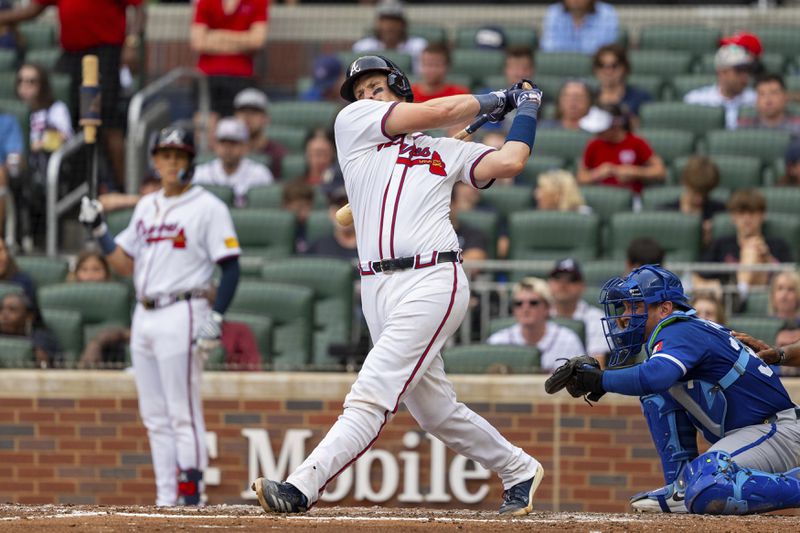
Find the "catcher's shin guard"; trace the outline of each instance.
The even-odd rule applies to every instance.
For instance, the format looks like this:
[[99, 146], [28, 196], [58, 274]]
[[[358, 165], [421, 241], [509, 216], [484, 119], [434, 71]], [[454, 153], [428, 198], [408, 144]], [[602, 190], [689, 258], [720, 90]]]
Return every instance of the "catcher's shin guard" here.
[[177, 505], [199, 505], [201, 496], [201, 485], [203, 477], [203, 472], [197, 469], [178, 470], [178, 492]]
[[800, 507], [800, 466], [782, 474], [773, 474], [741, 467], [725, 452], [716, 451], [703, 454], [689, 464], [683, 474], [686, 484], [686, 503], [690, 513], [704, 514], [740, 515], [767, 512], [787, 508]]
[[668, 485], [678, 479], [679, 474], [686, 463], [697, 457], [696, 430], [689, 419], [684, 409], [669, 394], [651, 394], [640, 398], [641, 405], [656, 449], [661, 459], [665, 481]]

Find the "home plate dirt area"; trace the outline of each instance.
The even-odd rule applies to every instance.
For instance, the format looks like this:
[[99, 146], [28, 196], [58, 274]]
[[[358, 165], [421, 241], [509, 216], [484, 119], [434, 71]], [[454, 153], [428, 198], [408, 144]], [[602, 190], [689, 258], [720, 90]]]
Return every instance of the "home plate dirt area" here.
[[349, 508], [339, 507], [317, 508], [306, 514], [287, 516], [264, 514], [259, 507], [251, 505], [232, 505], [210, 506], [199, 509], [134, 506], [102, 506], [26, 505], [0, 504], [0, 532], [45, 531], [49, 533], [76, 532], [152, 532], [224, 530], [241, 531], [312, 531], [316, 532], [391, 531], [490, 531], [631, 532], [690, 531], [706, 533], [727, 532], [796, 532], [800, 530], [800, 517], [792, 516], [762, 515], [741, 517], [539, 512], [520, 518], [501, 518], [494, 511], [434, 510], [415, 508]]

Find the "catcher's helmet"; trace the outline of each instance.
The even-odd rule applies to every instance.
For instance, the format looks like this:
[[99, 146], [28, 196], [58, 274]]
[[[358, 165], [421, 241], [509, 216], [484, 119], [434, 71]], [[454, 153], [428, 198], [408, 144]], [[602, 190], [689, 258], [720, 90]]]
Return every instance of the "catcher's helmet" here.
[[189, 166], [181, 175], [181, 181], [188, 182], [192, 180], [194, 169], [194, 159], [196, 152], [194, 141], [194, 135], [192, 131], [182, 127], [174, 126], [170, 126], [160, 130], [150, 150], [151, 155], [155, 154], [158, 150], [172, 148], [184, 151], [189, 155]]
[[361, 56], [353, 61], [348, 69], [346, 78], [342, 85], [340, 92], [343, 99], [350, 102], [356, 101], [354, 90], [354, 86], [357, 80], [363, 75], [372, 72], [385, 72], [387, 76], [388, 87], [396, 94], [403, 98], [408, 102], [413, 102], [413, 95], [410, 82], [407, 77], [394, 62], [385, 57], [378, 55]]
[[[624, 278], [614, 277], [603, 286], [599, 303], [604, 306], [605, 316], [602, 320], [605, 334], [611, 352], [608, 367], [614, 367], [632, 363], [631, 359], [637, 356], [645, 340], [645, 327], [647, 320], [647, 305], [669, 301], [682, 310], [689, 310], [691, 306], [684, 292], [680, 279], [673, 273], [657, 265], [645, 265], [634, 270]], [[636, 302], [644, 303], [642, 312], [636, 312]], [[625, 303], [630, 303], [626, 313]]]

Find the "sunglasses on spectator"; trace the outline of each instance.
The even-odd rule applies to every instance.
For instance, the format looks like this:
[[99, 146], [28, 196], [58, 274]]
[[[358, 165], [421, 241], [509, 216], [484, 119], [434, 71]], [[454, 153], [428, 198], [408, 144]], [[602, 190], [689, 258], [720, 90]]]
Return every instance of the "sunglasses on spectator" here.
[[516, 308], [522, 307], [523, 305], [527, 303], [530, 307], [535, 307], [541, 304], [543, 300], [535, 299], [531, 299], [527, 300], [514, 300], [512, 305]]

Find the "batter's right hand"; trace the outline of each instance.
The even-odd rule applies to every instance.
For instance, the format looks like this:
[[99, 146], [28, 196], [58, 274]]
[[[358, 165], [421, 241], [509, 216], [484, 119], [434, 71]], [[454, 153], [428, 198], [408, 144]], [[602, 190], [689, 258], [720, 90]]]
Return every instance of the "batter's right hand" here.
[[519, 109], [519, 107], [525, 104], [533, 104], [537, 110], [541, 104], [542, 92], [539, 88], [534, 85], [532, 89], [524, 89], [517, 86], [520, 86], [522, 82], [507, 90], [507, 101], [510, 101], [515, 109]]
[[103, 210], [102, 206], [98, 200], [83, 196], [81, 200], [81, 206], [78, 220], [96, 237], [100, 237], [108, 231], [103, 215]]

